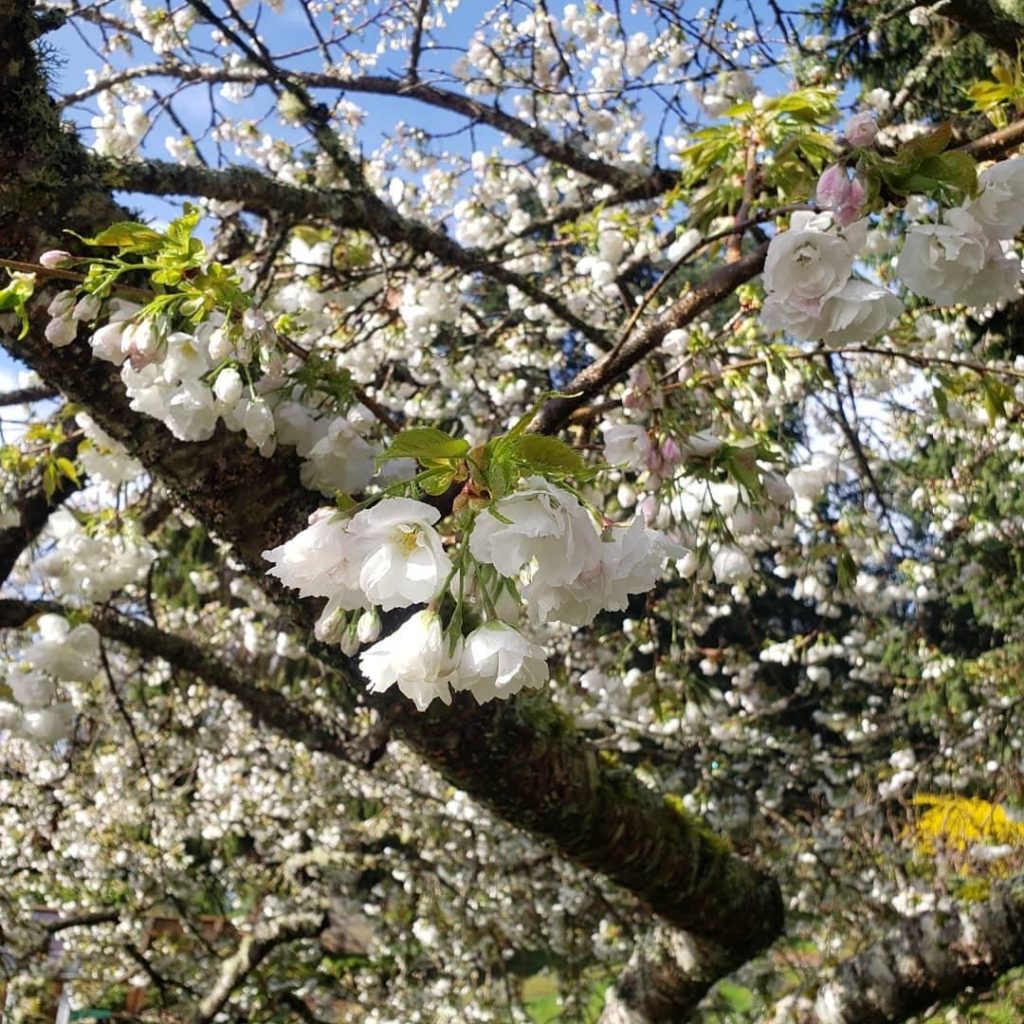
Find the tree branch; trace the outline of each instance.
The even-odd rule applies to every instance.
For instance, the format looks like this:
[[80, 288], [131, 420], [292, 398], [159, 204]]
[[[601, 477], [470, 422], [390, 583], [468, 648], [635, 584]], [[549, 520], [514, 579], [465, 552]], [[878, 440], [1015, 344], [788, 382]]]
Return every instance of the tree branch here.
[[275, 948], [288, 943], [317, 936], [328, 927], [327, 915], [323, 913], [295, 913], [256, 927], [253, 934], [243, 938], [235, 954], [223, 962], [219, 978], [214, 986], [202, 1001], [193, 1019], [193, 1024], [209, 1024], [226, 1005], [234, 989], [244, 981]]
[[989, 901], [950, 913], [933, 912], [905, 919], [882, 939], [841, 965], [819, 992], [807, 1024], [894, 1024], [968, 987], [985, 987], [1006, 971], [1024, 962], [1024, 876], [994, 886]]
[[[681, 813], [627, 775], [607, 766], [551, 707], [549, 701], [535, 696], [479, 706], [465, 693], [450, 707], [419, 713], [404, 698], [387, 696], [375, 701], [410, 745], [453, 783], [519, 827], [554, 842], [563, 855], [620, 883], [672, 924], [749, 956], [770, 942], [782, 927], [782, 900], [776, 883], [768, 876], [739, 860], [700, 822]], [[296, 457], [283, 449], [267, 460], [222, 426], [208, 442], [178, 443], [160, 422], [130, 411], [118, 373], [108, 364], [92, 359], [88, 345], [78, 342], [56, 351], [42, 336], [42, 315], [33, 330], [21, 341], [8, 334], [6, 346], [89, 411], [104, 430], [120, 441], [171, 489], [190, 513], [231, 543], [254, 575], [269, 588], [261, 552], [298, 532], [320, 499], [301, 488]], [[334, 648], [317, 650], [320, 657], [339, 672], [339, 681], [361, 701], [365, 694], [353, 664]], [[289, 607], [298, 626], [311, 632], [314, 617], [310, 607], [272, 590], [273, 596]]]
[[[554, 138], [545, 130], [509, 114], [496, 105], [490, 106], [466, 95], [423, 82], [416, 77], [395, 78], [378, 75], [347, 76], [326, 72], [296, 71], [288, 74], [307, 88], [412, 99], [431, 107], [462, 115], [474, 123], [482, 123], [514, 139], [532, 152], [569, 168], [595, 181], [629, 191], [633, 198], [649, 198], [671, 189], [678, 181], [678, 173], [662, 168], [640, 174], [588, 156], [571, 144]], [[274, 79], [264, 70], [206, 66], [191, 66], [168, 61], [125, 69], [65, 97], [60, 106], [72, 105], [100, 92], [107, 86], [147, 77], [171, 77], [183, 82], [270, 84]]]
[[725, 950], [681, 932], [665, 928], [656, 928], [636, 942], [629, 963], [606, 993], [604, 1008], [598, 1024], [676, 1024], [685, 1020], [716, 981], [739, 965], [735, 958]]
[[[452, 782], [518, 827], [552, 843], [562, 855], [621, 884], [667, 921], [747, 958], [772, 941], [782, 928], [782, 897], [773, 879], [739, 859], [704, 825], [653, 793], [630, 774], [608, 765], [546, 698], [535, 695], [477, 706], [469, 694], [461, 694], [451, 708], [436, 707], [422, 714], [398, 694], [375, 699], [410, 745]], [[3, 343], [43, 378], [89, 410], [100, 426], [143, 462], [206, 527], [231, 543], [250, 572], [289, 610], [300, 629], [312, 630], [313, 610], [273, 588], [260, 552], [296, 534], [322, 499], [301, 487], [298, 458], [284, 448], [268, 459], [246, 447], [243, 438], [221, 426], [207, 442], [177, 442], [162, 423], [131, 411], [116, 368], [93, 358], [83, 340], [56, 351], [43, 337], [45, 314], [37, 310], [27, 337], [19, 340], [9, 333]], [[15, 204], [10, 213], [16, 235], [31, 256], [39, 250], [39, 237], [57, 228], [66, 213], [58, 193], [44, 217], [38, 210], [27, 224]], [[393, 229], [422, 251], [430, 251], [423, 240], [464, 260], [466, 252], [424, 226], [407, 226], [397, 217]], [[367, 699], [353, 663], [334, 648], [317, 651], [356, 700]], [[27, 75], [25, 31], [10, 23], [0, 35], [0, 62], [16, 53]], [[22, 139], [1, 133], [0, 163], [7, 159], [9, 146], [25, 159]], [[50, 151], [41, 137], [26, 172], [50, 160]], [[635, 344], [658, 344], [648, 330], [623, 349], [623, 360], [634, 359]], [[749, 258], [726, 269], [731, 274], [756, 273], [760, 263]], [[49, 109], [50, 133], [61, 135], [56, 116]], [[384, 218], [395, 216], [378, 202]]]
[[733, 263], [724, 265], [663, 310], [642, 330], [637, 332], [620, 345], [578, 373], [563, 389], [570, 397], [551, 399], [540, 409], [531, 426], [532, 431], [552, 434], [565, 424], [578, 407], [622, 377], [648, 354], [658, 347], [669, 332], [685, 326], [761, 272], [768, 246], [762, 245]]
[[0, 394], [0, 407], [7, 407], [40, 401], [57, 397], [59, 393], [56, 389], [46, 385], [34, 385]]
[[1024, 11], [1019, 3], [1008, 0], [948, 0], [936, 10], [937, 14], [956, 22], [968, 31], [976, 33], [992, 46], [1015, 59], [1018, 54], [1018, 46], [1024, 39]]
[[414, 253], [430, 255], [446, 266], [483, 274], [503, 284], [514, 286], [534, 301], [545, 306], [561, 320], [601, 348], [609, 347], [605, 333], [578, 316], [564, 303], [530, 278], [505, 268], [494, 255], [463, 247], [446, 235], [414, 220], [404, 218], [367, 190], [327, 191], [284, 185], [248, 167], [221, 170], [156, 161], [121, 161], [93, 158], [100, 178], [108, 188], [157, 195], [195, 195], [241, 203], [245, 210], [265, 216], [276, 212], [298, 221], [310, 219], [326, 220], [339, 227], [365, 230], [396, 243], [408, 245]]
[[[233, 696], [256, 722], [311, 750], [322, 752], [360, 768], [367, 768], [379, 755], [379, 747], [387, 738], [374, 736], [371, 744], [364, 738], [354, 738], [303, 705], [300, 700], [249, 682], [226, 664], [190, 641], [121, 615], [109, 608], [93, 608], [83, 613], [101, 635], [130, 647], [145, 655], [162, 659], [176, 668], [199, 678], [209, 686]], [[55, 601], [0, 599], [0, 628], [19, 628], [37, 615], [45, 612], [68, 616], [69, 610]], [[75, 614], [81, 617], [84, 610], [75, 608]]]

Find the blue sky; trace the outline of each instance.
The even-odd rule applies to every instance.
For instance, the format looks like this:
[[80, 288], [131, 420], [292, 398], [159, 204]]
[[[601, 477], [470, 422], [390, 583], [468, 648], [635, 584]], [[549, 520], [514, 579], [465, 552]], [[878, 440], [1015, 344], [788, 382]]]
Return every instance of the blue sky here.
[[[422, 125], [439, 137], [465, 126], [463, 118], [406, 100], [360, 94], [350, 98], [368, 114], [357, 136], [366, 153], [375, 149], [400, 120]], [[89, 44], [97, 42], [96, 28], [80, 22], [69, 24], [47, 36], [47, 43], [56, 51], [58, 60], [53, 70], [55, 93], [67, 93], [87, 86], [87, 70], [99, 67], [100, 60]], [[281, 15], [262, 8], [260, 30], [272, 51], [279, 53], [300, 49], [310, 41], [309, 26], [298, 4], [286, 2]], [[441, 46], [464, 48], [486, 7], [471, 0], [464, 0], [439, 36]], [[181, 200], [135, 195], [118, 197], [145, 220], [164, 222], [181, 212]], [[186, 123], [208, 120], [211, 109], [206, 86], [197, 86], [175, 95], [175, 109]], [[215, 94], [214, 98], [221, 110], [242, 118], [257, 118], [268, 113], [269, 98], [265, 92], [257, 98], [232, 105]], [[118, 49], [109, 59], [115, 70], [158, 60], [147, 46], [137, 45], [133, 55]], [[170, 159], [162, 141], [171, 127], [164, 118], [146, 140], [141, 154], [158, 159]], [[65, 116], [79, 124], [85, 143], [91, 142], [93, 131], [89, 124], [96, 108], [92, 98], [84, 104], [67, 110]], [[273, 135], [295, 141], [303, 140], [303, 130], [282, 126], [276, 115], [271, 112], [265, 129]], [[442, 49], [435, 53], [425, 53], [422, 63], [426, 75], [431, 66], [446, 67], [458, 55], [451, 49]], [[401, 72], [405, 53], [388, 54], [375, 73]], [[290, 60], [291, 68], [319, 69], [321, 57], [316, 51]], [[0, 351], [0, 389], [12, 386], [12, 361]], [[477, 146], [488, 149], [497, 142], [498, 134], [482, 127], [475, 132]], [[628, 13], [623, 4], [627, 31], [650, 27], [649, 19]], [[443, 141], [447, 149], [458, 151], [469, 146], [468, 135], [456, 135]], [[170, 92], [176, 83], [169, 79], [146, 79], [146, 84], [162, 92]], [[207, 29], [199, 29], [192, 35], [197, 46], [212, 45]], [[776, 72], [761, 79], [768, 88], [785, 88]], [[116, 16], [127, 16], [127, 4], [112, 4], [105, 10]], [[559, 17], [566, 4], [562, 2], [552, 3], [552, 13]], [[370, 49], [377, 41], [376, 31], [369, 33], [365, 46]], [[212, 164], [218, 159], [211, 145], [205, 151]], [[260, 8], [250, 3], [243, 12], [250, 17]], [[742, 22], [745, 8], [730, 4]], [[213, 51], [204, 61], [214, 63], [218, 55]]]

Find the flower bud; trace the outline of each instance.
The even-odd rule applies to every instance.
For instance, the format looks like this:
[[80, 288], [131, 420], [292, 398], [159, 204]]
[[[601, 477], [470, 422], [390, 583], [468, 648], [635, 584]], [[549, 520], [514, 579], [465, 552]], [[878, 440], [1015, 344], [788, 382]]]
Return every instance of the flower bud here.
[[332, 608], [329, 602], [314, 626], [314, 635], [321, 642], [331, 644], [341, 643], [344, 636], [348, 630], [348, 618], [344, 610], [337, 608]]
[[837, 164], [829, 166], [822, 174], [817, 185], [816, 196], [818, 204], [823, 208], [833, 211], [836, 222], [845, 226], [856, 220], [865, 198], [864, 188], [856, 178], [851, 180], [843, 167]]
[[220, 362], [234, 354], [235, 347], [228, 329], [223, 325], [214, 330], [210, 336], [208, 346], [211, 359], [215, 362]]
[[337, 644], [345, 656], [352, 657], [358, 652], [360, 645], [354, 625], [350, 625], [344, 632], [338, 640]]
[[48, 269], [56, 269], [62, 266], [66, 262], [74, 258], [67, 251], [59, 250], [50, 250], [43, 253], [39, 258], [40, 265]]
[[122, 338], [124, 326], [123, 322], [107, 323], [94, 332], [90, 339], [90, 343], [94, 356], [119, 366], [124, 362], [125, 353], [122, 347]]
[[55, 347], [64, 347], [74, 341], [77, 333], [77, 322], [69, 316], [63, 316], [49, 322], [44, 332], [46, 339]]
[[737, 546], [732, 544], [724, 544], [719, 547], [713, 559], [712, 570], [716, 580], [720, 583], [729, 584], [740, 582], [750, 577], [753, 572], [753, 565], [747, 553]]
[[275, 338], [275, 332], [265, 317], [259, 310], [249, 309], [243, 313], [242, 320], [243, 331], [261, 344], [272, 344]]
[[154, 322], [149, 319], [132, 321], [123, 331], [121, 342], [123, 354], [129, 358], [133, 369], [138, 371], [147, 365], [159, 361], [159, 348], [160, 338]]
[[272, 411], [262, 397], [261, 397], [249, 402], [244, 412], [243, 423], [244, 429], [250, 441], [257, 447], [263, 444], [274, 432], [275, 425]]
[[375, 642], [380, 637], [381, 627], [381, 620], [375, 609], [371, 609], [362, 613], [357, 622], [356, 632], [359, 642], [363, 644]]
[[767, 495], [770, 501], [777, 505], [786, 505], [794, 498], [794, 492], [782, 475], [774, 471], [768, 471], [763, 474], [762, 481]]
[[75, 290], [65, 290], [58, 293], [52, 300], [47, 309], [48, 314], [52, 317], [59, 318], [67, 316], [71, 311], [75, 303]]
[[85, 294], [78, 302], [73, 309], [71, 314], [74, 319], [84, 321], [93, 321], [99, 314], [101, 306], [101, 300], [96, 294]]
[[877, 136], [878, 128], [874, 115], [866, 111], [862, 111], [849, 119], [844, 129], [844, 136], [851, 145], [857, 147], [867, 147], [873, 145]]
[[234, 367], [227, 367], [219, 373], [214, 383], [213, 390], [217, 400], [226, 405], [233, 406], [238, 402], [242, 395], [243, 387], [243, 382], [239, 373]]

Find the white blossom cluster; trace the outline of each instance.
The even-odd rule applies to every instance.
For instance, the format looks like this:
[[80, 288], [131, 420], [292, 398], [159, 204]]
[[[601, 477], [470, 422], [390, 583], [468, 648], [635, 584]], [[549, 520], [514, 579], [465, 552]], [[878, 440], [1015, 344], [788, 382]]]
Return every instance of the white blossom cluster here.
[[71, 510], [63, 509], [50, 516], [48, 529], [53, 541], [30, 562], [29, 571], [59, 596], [80, 601], [106, 602], [116, 591], [143, 578], [157, 554], [149, 543], [124, 531], [87, 528]]
[[[837, 164], [824, 171], [818, 186], [818, 202], [828, 211], [817, 215], [802, 211], [793, 215], [789, 229], [776, 235], [770, 243], [764, 270], [765, 299], [760, 320], [769, 331], [783, 331], [797, 340], [821, 340], [831, 348], [864, 341], [885, 331], [903, 311], [902, 303], [889, 289], [854, 276], [854, 264], [867, 251], [868, 220], [855, 220], [866, 196], [863, 187]], [[912, 293], [945, 305], [987, 306], [1015, 297], [1022, 277], [1021, 262], [1011, 241], [1024, 225], [1024, 158], [1014, 158], [991, 166], [979, 175], [979, 194], [957, 207], [944, 209], [938, 222], [910, 223], [895, 271]], [[864, 113], [847, 125], [846, 134], [854, 145], [868, 144], [874, 140], [873, 121]]]
[[[382, 449], [379, 443], [365, 438], [375, 423], [368, 409], [356, 404], [342, 417], [317, 408], [315, 397], [286, 387], [281, 360], [270, 348], [274, 335], [262, 314], [247, 310], [241, 330], [230, 330], [218, 314], [191, 332], [169, 330], [158, 318], [139, 316], [141, 306], [116, 297], [105, 303], [92, 294], [78, 298], [74, 290], [61, 291], [50, 303], [46, 338], [57, 348], [74, 342], [80, 324], [106, 321], [90, 333], [89, 342], [94, 356], [121, 367], [121, 374], [132, 409], [162, 421], [178, 440], [201, 441], [210, 438], [221, 419], [229, 430], [245, 433], [248, 443], [269, 457], [279, 443], [294, 446], [303, 463], [301, 472], [304, 485], [325, 494], [360, 492], [372, 478], [374, 458]], [[270, 368], [260, 379], [247, 385], [239, 357], [255, 351]], [[44, 264], [58, 265], [67, 254], [55, 251], [43, 255]]]
[[70, 683], [89, 683], [99, 670], [99, 635], [90, 624], [82, 624], [72, 628], [67, 620], [59, 615], [44, 614], [35, 622], [39, 639], [23, 649], [17, 657], [7, 665], [2, 679], [14, 701], [0, 700], [0, 729], [42, 744], [52, 744], [66, 735], [74, 718], [74, 704], [67, 700], [57, 700], [58, 691]]
[[902, 304], [889, 290], [853, 276], [854, 263], [867, 240], [867, 220], [861, 220], [843, 228], [829, 213], [816, 215], [802, 212], [793, 215], [789, 230], [776, 235], [770, 243], [764, 270], [765, 300], [761, 315], [762, 324], [770, 331], [782, 331], [799, 340], [822, 340], [832, 348], [867, 339], [886, 329], [903, 309]]
[[[687, 792], [683, 804], [772, 866], [796, 911], [792, 934], [834, 960], [877, 924], [875, 914], [848, 915], [842, 936], [820, 918], [823, 905], [899, 912], [949, 904], [898, 830], [915, 787], [988, 790], [1012, 781], [1021, 746], [1019, 720], [989, 664], [952, 657], [917, 632], [947, 574], [985, 624], [1019, 637], [1014, 608], [994, 579], [992, 554], [1021, 534], [1014, 503], [1021, 440], [1009, 416], [985, 409], [954, 371], [941, 417], [930, 396], [939, 379], [891, 359], [856, 356], [856, 408], [864, 451], [834, 428], [819, 350], [766, 344], [753, 315], [721, 323], [714, 314], [666, 337], [659, 351], [602, 400], [605, 482], [579, 495], [535, 476], [499, 500], [443, 520], [430, 504], [387, 496], [353, 514], [322, 508], [300, 535], [268, 553], [284, 583], [327, 602], [316, 633], [355, 654], [374, 692], [396, 687], [423, 708], [465, 689], [484, 701], [545, 684], [550, 660], [571, 684], [551, 688], [551, 700], [658, 791]], [[350, 916], [373, 933], [373, 951], [328, 993], [306, 947], [233, 991], [232, 1012], [266, 1016], [276, 971], [291, 970], [310, 1011], [382, 1024], [519, 1019], [488, 978], [517, 990], [522, 952], [550, 948], [567, 963], [623, 961], [632, 937], [624, 902], [595, 891], [393, 745], [374, 773], [360, 773], [252, 725], [241, 705], [130, 656], [114, 658], [113, 672], [139, 736], [120, 719], [106, 686], [95, 686], [78, 734], [91, 740], [73, 774], [43, 755], [0, 779], [0, 862], [11, 883], [0, 904], [4, 944], [37, 949], [41, 930], [27, 925], [42, 885], [12, 870], [30, 850], [49, 903], [67, 914], [119, 905], [121, 920], [68, 933], [85, 992], [117, 975], [152, 984], [127, 953], [137, 941], [156, 971], [194, 991], [207, 990], [237, 937], [191, 959], [150, 929], [153, 906], [223, 906], [240, 933], [333, 891], [353, 894]], [[268, 322], [284, 313], [290, 338], [347, 371], [397, 418], [455, 428], [474, 445], [488, 442], [498, 413], [511, 421], [598, 344], [567, 342], [566, 324], [538, 297], [424, 260], [405, 268], [386, 246], [358, 231], [321, 226], [291, 238], [260, 306], [236, 333], [217, 321], [177, 331], [122, 301], [62, 300], [47, 335], [59, 346], [89, 325], [94, 353], [119, 365], [135, 410], [158, 418], [181, 440], [205, 439], [221, 421], [263, 452], [294, 445], [306, 488], [373, 498], [377, 426], [363, 406], [341, 415], [316, 387], [290, 383], [298, 364], [269, 342]], [[982, 359], [968, 315], [903, 310], [885, 283], [893, 266], [911, 293], [944, 304], [984, 305], [1014, 294], [1019, 273], [1008, 242], [1021, 225], [1017, 160], [981, 173], [982, 192], [951, 211], [916, 198], [866, 231], [863, 183], [838, 164], [823, 174], [815, 198], [824, 215], [801, 214], [771, 243], [762, 326], [840, 349], [886, 331], [885, 344], [929, 360]], [[364, 159], [368, 183], [405, 219], [447, 227], [461, 244], [487, 249], [588, 323], [614, 334], [642, 271], [657, 273], [735, 222], [727, 216], [695, 229], [615, 200], [616, 187], [552, 161], [509, 155], [510, 140], [469, 154], [407, 124]], [[716, 40], [737, 65], [718, 71], [680, 23], [657, 28], [582, 2], [539, 13], [501, 6], [470, 38], [454, 71], [473, 94], [614, 168], [645, 173], [658, 162], [647, 102], [631, 103], [650, 82], [691, 95], [709, 116], [766, 99], [738, 61], [764, 59], [758, 31], [732, 24]], [[161, 626], [196, 640], [333, 721], [338, 706], [265, 596], [219, 553], [207, 563], [180, 566], [195, 601], [160, 606]], [[208, 136], [283, 183], [333, 188], [339, 168], [270, 125], [297, 123], [296, 104], [272, 102], [262, 121], [249, 101], [265, 88], [247, 57], [227, 51], [225, 69], [253, 79], [222, 83], [220, 95], [239, 105]], [[994, 491], [1000, 518], [974, 516], [987, 495], [967, 474], [912, 482], [901, 506], [921, 518], [921, 534], [901, 549], [906, 522], [882, 523], [854, 456], [886, 462], [888, 488], [921, 439], [1007, 455], [1009, 470]], [[40, 552], [38, 582], [64, 596], [95, 601], [146, 571], [142, 545], [59, 515]], [[336, 60], [324, 73], [361, 75], [402, 49], [411, 27], [400, 5], [323, 4]], [[192, 40], [230, 51], [227, 37], [137, 0], [110, 43], [187, 61]], [[163, 115], [152, 95], [116, 87], [101, 92], [96, 147], [126, 156]], [[137, 468], [86, 419], [79, 467], [119, 488]], [[966, 663], [976, 707], [921, 712], [932, 693], [956, 695]], [[331, 109], [344, 145], [357, 149], [362, 111], [347, 99]], [[870, 147], [876, 126], [867, 113], [846, 124], [849, 146]], [[532, 226], [567, 217], [574, 232], [547, 246]], [[205, 147], [174, 130], [164, 144], [184, 163]], [[427, 5], [423, 27], [428, 41], [454, 3]], [[820, 67], [840, 40], [804, 38]], [[756, 457], [754, 437], [781, 439], [777, 458]], [[650, 592], [664, 572], [668, 582], [642, 612], [629, 595]], [[1008, 851], [979, 846], [971, 859], [1009, 863]], [[379, 18], [379, 39], [359, 37], [359, 18]], [[872, 419], [901, 405], [914, 424]], [[891, 110], [893, 94], [879, 88], [864, 101]], [[808, 433], [798, 442], [779, 427], [798, 421]], [[359, 1008], [333, 1005], [341, 983]], [[747, 474], [747, 485], [723, 462], [726, 451]], [[889, 138], [912, 138], [914, 125], [887, 129]], [[840, 553], [849, 556], [849, 579], [836, 578]], [[348, 31], [356, 42], [341, 54], [334, 41]], [[260, 31], [277, 25], [265, 5]]]
[[[422, 710], [436, 698], [449, 704], [452, 691], [470, 691], [478, 701], [510, 697], [524, 687], [539, 687], [549, 678], [545, 652], [506, 620], [517, 620], [521, 601], [533, 623], [561, 622], [579, 626], [589, 624], [601, 610], [624, 610], [631, 594], [651, 590], [668, 558], [682, 556], [684, 550], [636, 517], [630, 525], [599, 532], [592, 517], [572, 494], [537, 475], [522, 480], [521, 488], [477, 513], [468, 532], [468, 557], [455, 567], [435, 527], [441, 513], [430, 505], [407, 498], [387, 498], [347, 519], [329, 507], [314, 513], [309, 527], [287, 542], [263, 554], [275, 565], [269, 572], [303, 595], [328, 598], [316, 628], [320, 639], [340, 641], [354, 651], [360, 642], [375, 640], [381, 627], [376, 608], [386, 611], [431, 602], [362, 654], [359, 664], [374, 693], [395, 685]], [[463, 637], [461, 629], [445, 630], [436, 606], [448, 590], [459, 605], [472, 604], [487, 620]], [[354, 626], [343, 613], [364, 610]]]
[[897, 265], [897, 273], [912, 292], [944, 305], [983, 306], [1010, 299], [1017, 294], [1022, 275], [1020, 258], [1014, 251], [1012, 240], [1024, 225], [1024, 158], [1017, 157], [991, 166], [979, 174], [979, 195], [960, 206], [945, 210], [939, 222], [910, 224]]

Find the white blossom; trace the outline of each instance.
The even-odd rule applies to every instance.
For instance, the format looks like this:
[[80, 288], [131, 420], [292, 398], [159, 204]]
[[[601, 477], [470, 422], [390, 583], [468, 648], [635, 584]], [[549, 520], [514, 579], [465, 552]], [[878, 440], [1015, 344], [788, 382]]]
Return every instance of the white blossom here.
[[825, 328], [823, 337], [826, 344], [835, 347], [872, 338], [890, 326], [903, 310], [903, 306], [899, 299], [885, 288], [855, 279], [850, 279], [839, 292], [831, 296], [822, 305], [822, 316]]
[[651, 443], [645, 428], [639, 425], [627, 424], [606, 424], [600, 426], [604, 437], [604, 458], [611, 465], [624, 465], [633, 470], [639, 472], [646, 468], [648, 457], [651, 452]]
[[980, 194], [966, 205], [965, 210], [981, 227], [990, 239], [1013, 239], [1024, 227], [1024, 157], [1017, 157], [994, 164], [979, 174], [978, 181]]
[[572, 582], [586, 569], [595, 566], [600, 558], [600, 539], [592, 519], [574, 496], [536, 475], [526, 479], [524, 488], [496, 502], [495, 513], [485, 509], [477, 517], [470, 536], [470, 552], [477, 561], [493, 565], [503, 575], [513, 577], [525, 570], [532, 574], [532, 580], [550, 587]]
[[989, 239], [979, 223], [963, 208], [946, 211], [942, 224], [914, 224], [908, 228], [905, 243], [897, 264], [897, 273], [913, 293], [946, 305], [964, 304], [975, 307], [1014, 296], [1021, 274], [1019, 259], [1005, 255], [999, 243]]
[[526, 639], [519, 631], [502, 622], [492, 621], [480, 626], [466, 637], [461, 658], [453, 684], [456, 690], [469, 690], [480, 704], [495, 698], [506, 699], [524, 687], [535, 688], [542, 686], [549, 676], [548, 667], [544, 649]]
[[363, 606], [363, 595], [358, 586], [356, 571], [348, 555], [353, 551], [348, 543], [347, 522], [335, 508], [320, 508], [310, 516], [308, 527], [289, 540], [275, 548], [263, 552], [263, 557], [275, 564], [267, 573], [277, 577], [287, 586], [297, 590], [302, 597], [316, 597], [347, 598], [343, 607], [356, 608]]
[[461, 652], [461, 637], [453, 653], [443, 633], [439, 616], [435, 611], [425, 609], [415, 613], [396, 630], [362, 653], [359, 663], [362, 673], [369, 681], [370, 692], [380, 693], [397, 684], [400, 691], [414, 702], [418, 710], [423, 711], [437, 698], [447, 705], [451, 702], [450, 680], [457, 669]]
[[712, 562], [712, 570], [716, 580], [721, 583], [730, 584], [740, 582], [747, 579], [752, 575], [754, 570], [752, 561], [747, 553], [737, 546], [732, 544], [722, 544], [715, 553]]
[[440, 517], [439, 511], [425, 503], [405, 498], [390, 498], [356, 514], [348, 525], [348, 534], [359, 562], [358, 583], [368, 602], [388, 610], [430, 600], [438, 591], [452, 569], [451, 562], [433, 525]]

